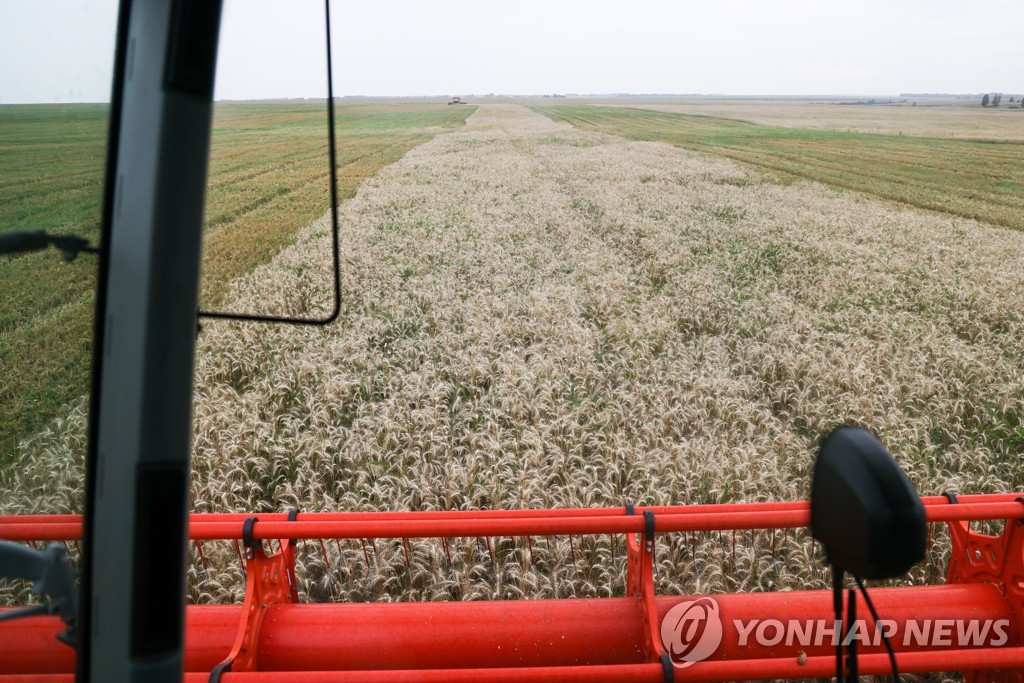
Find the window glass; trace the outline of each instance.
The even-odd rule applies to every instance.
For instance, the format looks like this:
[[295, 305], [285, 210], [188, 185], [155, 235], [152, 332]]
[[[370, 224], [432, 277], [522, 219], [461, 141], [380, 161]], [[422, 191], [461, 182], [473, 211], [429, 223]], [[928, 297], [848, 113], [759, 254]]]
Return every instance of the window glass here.
[[[0, 0], [0, 189], [0, 234], [39, 229], [54, 235], [78, 235], [95, 245], [100, 231], [106, 142], [118, 3], [113, 0], [79, 3], [43, 3]], [[0, 255], [0, 480], [0, 514], [31, 511], [79, 512], [81, 508], [87, 398], [91, 357], [92, 321], [97, 268], [97, 256], [82, 253], [70, 264], [53, 248], [24, 254]]]

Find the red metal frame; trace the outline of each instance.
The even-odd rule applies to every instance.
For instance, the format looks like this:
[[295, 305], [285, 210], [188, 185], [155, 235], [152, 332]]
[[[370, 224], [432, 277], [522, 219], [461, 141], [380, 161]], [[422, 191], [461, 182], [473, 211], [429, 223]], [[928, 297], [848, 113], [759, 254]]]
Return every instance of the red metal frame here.
[[[1019, 518], [1014, 521], [1008, 519], [1000, 536], [988, 535], [972, 529], [967, 521], [955, 520], [948, 523], [952, 544], [952, 551], [946, 581], [950, 584], [975, 583], [986, 583], [1000, 586], [1004, 597], [1013, 613], [1015, 623], [1019, 626], [1024, 626], [1024, 519]], [[989, 678], [979, 672], [964, 676], [967, 683], [981, 683]], [[1024, 681], [1024, 673], [1018, 672], [1013, 680]], [[1018, 502], [1024, 502], [1024, 498], [1017, 498]]]
[[237, 634], [231, 650], [227, 657], [214, 668], [215, 675], [230, 671], [259, 671], [259, 642], [262, 627], [271, 606], [299, 603], [295, 571], [295, 541], [291, 539], [282, 539], [277, 553], [266, 554], [263, 541], [254, 539], [253, 530], [257, 522], [256, 517], [250, 517], [243, 524], [243, 542], [246, 565], [246, 593], [242, 608], [242, 615]]
[[[243, 540], [248, 584], [244, 605], [190, 606], [187, 610], [186, 681], [209, 681], [211, 670], [220, 669], [220, 681], [514, 681], [666, 681], [666, 663], [659, 624], [671, 607], [696, 596], [655, 596], [653, 574], [656, 534], [716, 530], [795, 528], [809, 523], [807, 503], [755, 503], [751, 504], [585, 509], [379, 513], [224, 514], [191, 516], [191, 540]], [[303, 538], [386, 538], [608, 534], [627, 534], [627, 591], [623, 598], [433, 603], [297, 604], [294, 539]], [[1007, 641], [997, 648], [985, 643], [957, 648], [893, 642], [902, 672], [967, 669], [967, 680], [1024, 681], [1024, 497], [999, 495], [923, 498], [928, 521], [949, 523], [953, 547], [946, 585], [872, 589], [872, 596], [881, 616], [902, 625], [909, 620], [963, 618], [1006, 620]], [[735, 619], [831, 619], [831, 593], [824, 591], [712, 595], [723, 615], [723, 642], [711, 657], [681, 670], [680, 679], [705, 681], [828, 676], [835, 671], [831, 644], [740, 645]], [[55, 617], [0, 622], [0, 682], [69, 680], [73, 653], [53, 637], [61, 628]], [[82, 521], [73, 515], [0, 517], [0, 538], [25, 541], [76, 541]], [[889, 662], [880, 643], [860, 647], [860, 673], [888, 673]], [[989, 536], [970, 529], [969, 520], [1007, 520], [1002, 536]], [[280, 551], [268, 554], [261, 539], [280, 539]], [[862, 603], [857, 614], [869, 613]]]
[[[627, 597], [640, 600], [640, 621], [643, 632], [643, 652], [648, 661], [660, 661], [666, 656], [660, 634], [660, 620], [655, 602], [653, 567], [655, 536], [655, 516], [652, 510], [645, 510], [641, 513], [644, 520], [644, 531], [641, 535], [627, 534], [627, 572], [626, 591]], [[627, 514], [634, 514], [633, 508], [627, 508]]]

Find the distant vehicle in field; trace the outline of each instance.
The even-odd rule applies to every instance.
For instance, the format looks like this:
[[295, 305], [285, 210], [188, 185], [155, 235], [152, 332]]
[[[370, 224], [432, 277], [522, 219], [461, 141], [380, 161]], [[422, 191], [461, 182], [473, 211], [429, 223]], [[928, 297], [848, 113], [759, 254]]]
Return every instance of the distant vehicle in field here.
[[467, 104], [460, 97], [456, 96], [451, 99], [448, 103], [448, 105], [458, 105]]

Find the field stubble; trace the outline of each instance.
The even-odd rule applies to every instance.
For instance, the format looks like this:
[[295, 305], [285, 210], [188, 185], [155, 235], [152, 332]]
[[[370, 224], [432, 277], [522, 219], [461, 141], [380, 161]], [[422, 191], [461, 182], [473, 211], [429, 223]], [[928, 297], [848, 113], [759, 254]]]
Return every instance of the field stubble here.
[[716, 117], [744, 121], [766, 126], [823, 129], [844, 132], [931, 137], [956, 139], [1024, 142], [1024, 114], [1016, 104], [997, 108], [981, 108], [979, 100], [922, 101], [918, 106], [905, 103], [893, 105], [841, 104], [834, 102], [751, 100], [698, 100], [670, 102], [617, 104], [608, 100], [604, 104], [663, 112]]
[[[628, 139], [666, 142], [690, 150], [709, 153], [742, 162], [770, 174], [781, 181], [807, 179], [944, 214], [1024, 230], [1024, 158], [1021, 141], [966, 140], [931, 137], [874, 134], [754, 124], [731, 119], [630, 108], [582, 105], [534, 105], [535, 109], [556, 120], [564, 121], [585, 130], [623, 136]], [[1024, 113], [1019, 118], [1024, 127]]]
[[[662, 145], [573, 130], [518, 107], [487, 106], [472, 116], [463, 131], [438, 137], [387, 168], [343, 206], [343, 303], [340, 321], [324, 330], [208, 322], [200, 338], [196, 379], [193, 510], [208, 511], [448, 509], [601, 506], [802, 499], [806, 496], [818, 437], [839, 423], [861, 423], [877, 432], [923, 494], [1020, 490], [1024, 407], [1023, 234], [921, 213], [807, 182], [782, 185], [735, 163]], [[455, 540], [449, 565], [440, 541], [412, 540], [409, 566], [399, 542], [328, 544], [329, 568], [315, 542], [300, 551], [305, 598], [371, 600], [622, 595], [625, 586], [622, 538], [534, 539], [533, 562], [521, 539]], [[742, 532], [732, 552], [732, 535], [666, 536], [660, 542], [656, 580], [662, 593], [828, 586], [806, 535]], [[283, 300], [292, 315], [328, 306], [327, 222], [321, 219], [269, 264], [236, 281], [227, 301], [248, 309]], [[80, 486], [75, 468], [59, 466], [80, 450], [71, 427], [46, 432], [2, 487], [24, 493], [2, 503], [3, 512], [76, 509]], [[206, 548], [208, 572], [193, 560], [190, 595], [197, 601], [241, 600], [242, 574], [232, 546]], [[946, 547], [941, 539], [913, 580], [939, 577]]]

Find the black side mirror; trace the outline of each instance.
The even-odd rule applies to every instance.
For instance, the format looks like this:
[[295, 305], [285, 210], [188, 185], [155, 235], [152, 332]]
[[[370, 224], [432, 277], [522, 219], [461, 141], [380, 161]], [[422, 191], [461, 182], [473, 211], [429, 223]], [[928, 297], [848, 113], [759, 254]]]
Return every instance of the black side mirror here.
[[849, 572], [858, 577], [872, 579], [900, 577], [924, 557], [927, 529], [924, 508], [914, 487], [886, 449], [869, 431], [856, 427], [841, 427], [831, 432], [822, 447], [814, 469], [811, 493], [811, 527], [813, 537], [821, 542], [835, 570]]

